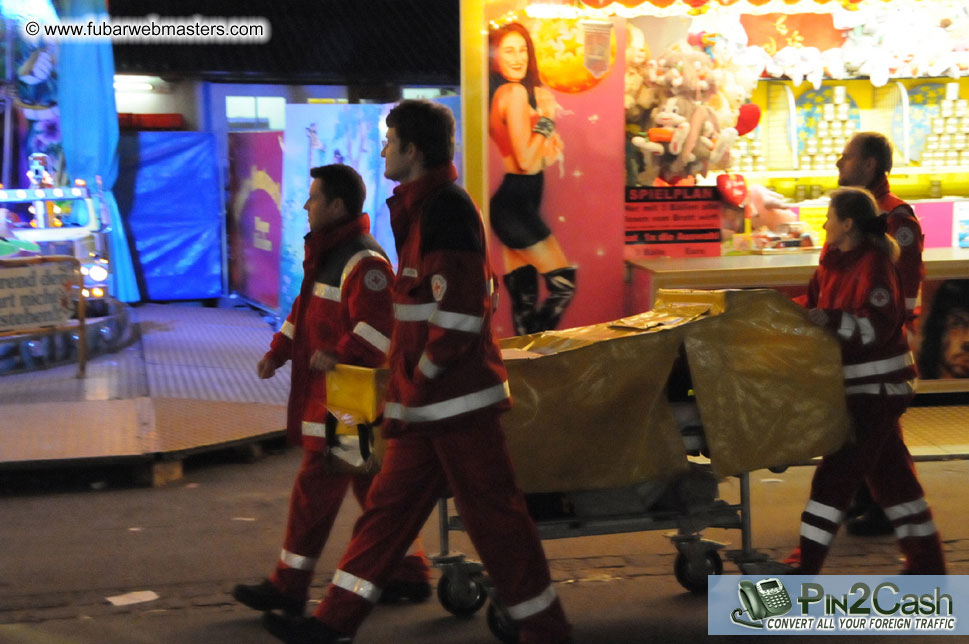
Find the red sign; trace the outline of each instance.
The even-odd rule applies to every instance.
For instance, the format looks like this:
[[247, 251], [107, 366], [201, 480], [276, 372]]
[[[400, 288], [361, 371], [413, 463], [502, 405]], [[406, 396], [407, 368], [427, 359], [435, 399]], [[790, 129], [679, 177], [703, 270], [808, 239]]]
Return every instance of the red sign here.
[[625, 210], [626, 257], [630, 259], [656, 257], [719, 256], [721, 252], [721, 203], [716, 188], [705, 186], [695, 187], [627, 188]]

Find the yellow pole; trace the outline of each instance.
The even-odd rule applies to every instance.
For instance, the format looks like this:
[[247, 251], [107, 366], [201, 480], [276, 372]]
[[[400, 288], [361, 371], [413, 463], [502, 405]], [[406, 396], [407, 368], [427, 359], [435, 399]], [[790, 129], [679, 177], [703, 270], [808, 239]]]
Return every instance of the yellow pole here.
[[486, 222], [488, 218], [487, 179], [487, 124], [486, 120], [487, 94], [487, 29], [484, 18], [484, 0], [460, 0], [461, 42], [461, 96], [464, 154], [464, 166], [462, 174], [465, 188], [481, 209]]

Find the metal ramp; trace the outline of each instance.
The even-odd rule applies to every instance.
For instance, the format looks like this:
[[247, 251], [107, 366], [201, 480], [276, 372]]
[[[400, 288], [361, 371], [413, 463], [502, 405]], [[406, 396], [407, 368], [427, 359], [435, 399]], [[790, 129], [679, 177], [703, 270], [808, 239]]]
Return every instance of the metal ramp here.
[[247, 307], [211, 308], [172, 304], [149, 304], [129, 310], [138, 334], [135, 342], [115, 353], [102, 355], [88, 362], [87, 377], [76, 378], [76, 366], [71, 364], [36, 371], [0, 376], [0, 468], [25, 468], [72, 464], [128, 462], [149, 466], [153, 484], [181, 476], [181, 458], [191, 453], [282, 436], [289, 383], [289, 366], [282, 367], [271, 380], [258, 380], [255, 366], [268, 347], [273, 332], [258, 312]]

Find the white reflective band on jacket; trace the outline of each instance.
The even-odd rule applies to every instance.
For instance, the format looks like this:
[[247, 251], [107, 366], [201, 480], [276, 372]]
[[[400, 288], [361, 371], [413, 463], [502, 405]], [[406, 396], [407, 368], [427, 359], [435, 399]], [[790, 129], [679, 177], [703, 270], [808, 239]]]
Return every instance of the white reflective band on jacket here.
[[314, 282], [313, 294], [318, 297], [332, 301], [340, 302], [342, 297], [342, 288], [344, 283], [358, 262], [367, 257], [374, 257], [386, 262], [386, 259], [376, 251], [368, 250], [363, 250], [356, 253], [346, 262], [342, 273], [339, 287], [319, 282]]
[[910, 350], [906, 352], [892, 357], [879, 360], [849, 365], [845, 365], [843, 369], [844, 376], [846, 380], [864, 378], [886, 374], [904, 369], [910, 366], [914, 365], [914, 357]]
[[557, 597], [554, 588], [550, 585], [541, 593], [537, 596], [533, 598], [512, 606], [507, 607], [507, 611], [512, 618], [516, 620], [522, 620], [537, 614], [545, 610], [551, 606]]
[[390, 339], [368, 323], [361, 321], [356, 324], [353, 330], [353, 333], [370, 344], [382, 353], [386, 354], [389, 350], [390, 346]]
[[859, 331], [862, 345], [870, 345], [875, 339], [875, 331], [869, 319], [864, 317], [858, 317], [848, 313], [843, 313], [841, 324], [837, 334], [842, 338], [846, 340], [850, 339], [854, 334], [857, 329]]
[[291, 322], [286, 320], [280, 329], [280, 333], [291, 340], [292, 340], [294, 336], [295, 326]]
[[878, 395], [884, 392], [888, 395], [909, 395], [915, 393], [915, 385], [914, 381], [907, 381], [902, 383], [873, 383], [849, 386], [845, 387], [845, 394], [863, 394]]
[[918, 514], [928, 509], [928, 505], [924, 498], [924, 496], [915, 500], [898, 504], [884, 508], [884, 512], [888, 519], [894, 521], [909, 516]]
[[386, 262], [386, 258], [378, 252], [371, 250], [361, 250], [350, 257], [345, 266], [341, 276], [341, 290], [343, 284], [359, 261], [368, 257], [374, 257]]
[[436, 378], [443, 372], [443, 368], [435, 364], [429, 359], [425, 353], [421, 357], [418, 363], [417, 367], [427, 378], [432, 379]]
[[916, 297], [906, 298], [905, 303], [907, 311], [912, 312], [918, 306], [920, 297]]
[[409, 305], [404, 304], [394, 303], [394, 313], [396, 321], [409, 322], [426, 322], [437, 310], [437, 305], [435, 301], [430, 303]]
[[282, 548], [280, 556], [280, 561], [284, 563], [287, 567], [294, 569], [306, 571], [310, 571], [314, 570], [317, 560], [316, 558], [312, 558], [296, 554]]
[[331, 584], [355, 594], [372, 603], [376, 603], [380, 596], [382, 590], [374, 585], [373, 583], [341, 570], [335, 572]]
[[444, 329], [462, 331], [473, 333], [479, 333], [483, 323], [483, 317], [438, 310], [436, 310], [428, 319], [428, 323]]
[[475, 411], [494, 404], [510, 397], [510, 390], [507, 381], [498, 385], [476, 392], [423, 406], [413, 407], [407, 407], [400, 403], [392, 402], [386, 403], [384, 410], [384, 418], [399, 420], [403, 422], [425, 422], [441, 420], [471, 411]]

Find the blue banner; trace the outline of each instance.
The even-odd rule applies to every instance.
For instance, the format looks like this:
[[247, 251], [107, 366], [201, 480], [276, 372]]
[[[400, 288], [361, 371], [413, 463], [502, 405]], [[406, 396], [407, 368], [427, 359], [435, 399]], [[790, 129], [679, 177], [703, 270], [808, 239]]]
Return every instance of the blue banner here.
[[797, 575], [755, 576], [717, 575], [708, 577], [708, 635], [889, 635], [902, 636], [929, 635], [969, 635], [969, 576], [873, 575]]

